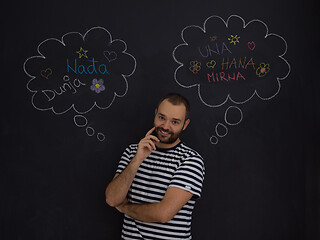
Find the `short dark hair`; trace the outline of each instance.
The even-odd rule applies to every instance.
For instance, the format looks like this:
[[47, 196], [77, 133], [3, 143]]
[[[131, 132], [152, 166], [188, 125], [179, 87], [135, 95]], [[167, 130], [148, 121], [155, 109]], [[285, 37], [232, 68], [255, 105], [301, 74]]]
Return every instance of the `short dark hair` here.
[[189, 118], [190, 108], [190, 104], [187, 98], [178, 93], [168, 93], [160, 100], [157, 106], [157, 110], [158, 109], [160, 105], [164, 100], [169, 100], [167, 101], [174, 105], [178, 105], [183, 104], [185, 106], [186, 110], [186, 115], [185, 119], [187, 120]]

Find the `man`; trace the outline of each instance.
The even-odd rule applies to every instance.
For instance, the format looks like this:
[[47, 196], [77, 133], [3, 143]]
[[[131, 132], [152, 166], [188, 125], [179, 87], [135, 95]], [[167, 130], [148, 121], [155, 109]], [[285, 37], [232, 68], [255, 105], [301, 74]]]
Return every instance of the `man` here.
[[181, 132], [185, 130], [190, 122], [189, 116], [190, 106], [188, 100], [179, 94], [173, 93], [165, 96], [160, 102], [155, 110], [154, 127], [148, 131], [144, 138], [137, 144], [130, 145], [124, 152], [118, 166], [115, 176], [106, 189], [106, 201], [110, 206], [115, 207], [120, 212], [125, 214], [122, 232], [122, 239], [142, 239], [146, 240], [167, 239], [191, 239], [191, 225], [192, 211], [194, 207], [196, 199], [200, 197], [204, 175], [204, 165], [202, 157], [195, 151], [185, 145], [180, 139]]

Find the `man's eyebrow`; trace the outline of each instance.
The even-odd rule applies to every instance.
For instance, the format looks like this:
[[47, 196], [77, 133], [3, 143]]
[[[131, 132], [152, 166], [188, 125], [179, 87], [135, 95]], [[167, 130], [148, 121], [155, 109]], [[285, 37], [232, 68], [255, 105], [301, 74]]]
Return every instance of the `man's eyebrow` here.
[[157, 113], [160, 115], [166, 117], [166, 115], [159, 112]]
[[[172, 120], [181, 122], [182, 120], [178, 118], [172, 118]], [[158, 112], [158, 113], [160, 116], [167, 117], [165, 114]]]
[[181, 122], [182, 120], [178, 118], [173, 118], [173, 120]]

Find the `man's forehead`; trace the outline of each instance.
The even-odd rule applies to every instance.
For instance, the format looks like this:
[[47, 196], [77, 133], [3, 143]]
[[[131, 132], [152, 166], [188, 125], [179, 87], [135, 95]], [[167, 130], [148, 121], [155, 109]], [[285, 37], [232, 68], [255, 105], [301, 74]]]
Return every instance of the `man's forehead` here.
[[169, 117], [177, 119], [182, 120], [185, 118], [186, 110], [186, 108], [184, 104], [182, 103], [178, 105], [175, 105], [171, 103], [167, 100], [165, 100], [159, 105], [158, 110], [158, 112]]

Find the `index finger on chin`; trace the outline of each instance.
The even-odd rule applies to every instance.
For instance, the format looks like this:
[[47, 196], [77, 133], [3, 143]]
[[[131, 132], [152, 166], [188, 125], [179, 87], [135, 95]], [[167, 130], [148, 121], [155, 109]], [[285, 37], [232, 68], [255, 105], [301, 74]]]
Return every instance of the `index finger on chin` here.
[[152, 133], [155, 129], [155, 127], [152, 128], [147, 132], [145, 136], [148, 136], [152, 134]]

